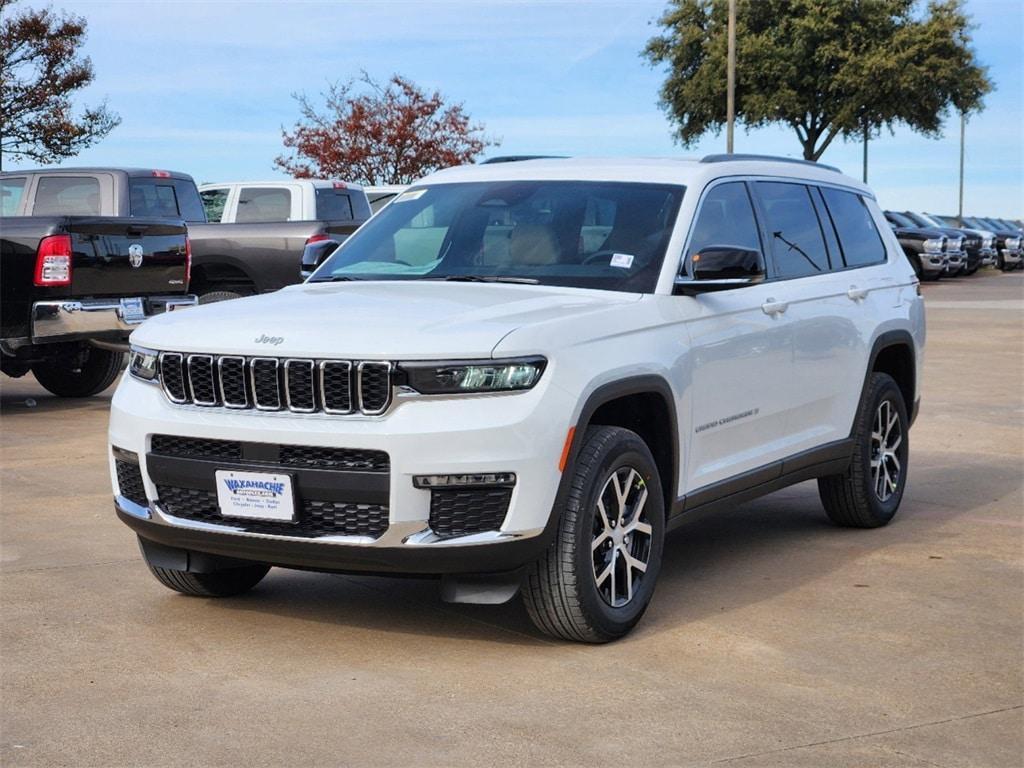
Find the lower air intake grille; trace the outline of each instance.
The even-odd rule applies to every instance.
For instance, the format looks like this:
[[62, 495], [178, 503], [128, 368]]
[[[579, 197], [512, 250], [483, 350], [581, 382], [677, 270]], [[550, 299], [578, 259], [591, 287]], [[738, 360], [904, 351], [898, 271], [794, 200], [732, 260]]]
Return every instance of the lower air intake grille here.
[[237, 460], [242, 458], [241, 443], [236, 441], [185, 437], [158, 434], [152, 436], [151, 449], [153, 453], [163, 455], [190, 458]]
[[315, 500], [303, 500], [296, 522], [253, 521], [224, 517], [220, 514], [216, 492], [162, 485], [157, 488], [160, 502], [170, 515], [188, 520], [229, 525], [243, 529], [248, 532], [300, 537], [316, 537], [330, 535], [365, 536], [379, 538], [388, 528], [388, 505], [368, 504]]
[[120, 495], [137, 504], [144, 507], [148, 505], [140, 467], [138, 464], [115, 459], [115, 468]]
[[472, 489], [432, 489], [429, 524], [435, 534], [444, 538], [449, 538], [500, 529], [506, 515], [512, 494], [512, 488], [476, 488]]

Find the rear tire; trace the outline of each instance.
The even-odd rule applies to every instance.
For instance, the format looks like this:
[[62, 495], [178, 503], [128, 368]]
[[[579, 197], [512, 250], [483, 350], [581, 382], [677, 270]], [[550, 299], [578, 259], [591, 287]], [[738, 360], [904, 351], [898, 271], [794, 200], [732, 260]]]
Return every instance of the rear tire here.
[[211, 291], [200, 295], [198, 301], [200, 305], [241, 298], [242, 294], [231, 291], [221, 290], [216, 291]]
[[556, 535], [548, 550], [528, 568], [522, 595], [530, 618], [541, 631], [561, 639], [601, 644], [623, 637], [637, 624], [650, 602], [661, 564], [665, 524], [665, 510], [660, 479], [650, 449], [636, 433], [617, 427], [597, 426], [588, 428], [572, 471], [570, 492], [560, 513]]
[[39, 383], [50, 392], [61, 397], [86, 397], [94, 395], [107, 389], [117, 378], [125, 364], [126, 357], [125, 353], [93, 347], [86, 347], [83, 351], [85, 358], [80, 364], [76, 361], [55, 360], [37, 363], [32, 366], [32, 371]]
[[269, 571], [269, 566], [259, 565], [246, 566], [207, 573], [194, 573], [150, 565], [147, 560], [147, 565], [155, 578], [162, 584], [170, 589], [189, 596], [206, 597], [225, 597], [234, 596], [249, 591], [259, 583]]
[[846, 527], [871, 528], [883, 526], [890, 522], [899, 507], [906, 484], [909, 452], [907, 411], [901, 391], [893, 378], [885, 373], [872, 373], [856, 418], [854, 432], [855, 447], [849, 469], [843, 474], [818, 478], [819, 495], [827, 515], [834, 524]]

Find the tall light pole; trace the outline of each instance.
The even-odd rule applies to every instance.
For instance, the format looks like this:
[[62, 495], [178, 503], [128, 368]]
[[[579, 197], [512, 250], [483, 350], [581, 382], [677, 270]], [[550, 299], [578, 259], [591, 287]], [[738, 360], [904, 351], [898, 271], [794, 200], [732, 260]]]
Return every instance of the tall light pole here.
[[963, 225], [964, 177], [965, 149], [965, 124], [966, 120], [964, 112], [961, 112], [960, 125], [960, 147], [959, 170], [959, 193], [958, 216], [958, 224]]
[[732, 154], [734, 150], [735, 95], [735, 48], [736, 0], [728, 0], [728, 32], [727, 75], [727, 153]]

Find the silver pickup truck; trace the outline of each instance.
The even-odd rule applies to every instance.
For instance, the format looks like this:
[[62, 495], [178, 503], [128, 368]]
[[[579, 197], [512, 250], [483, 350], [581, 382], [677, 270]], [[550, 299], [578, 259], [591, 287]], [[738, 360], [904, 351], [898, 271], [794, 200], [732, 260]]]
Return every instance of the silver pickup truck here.
[[[229, 220], [214, 215], [208, 219], [204, 203], [216, 210], [217, 192], [205, 192], [202, 199], [191, 175], [175, 171], [129, 168], [56, 168], [4, 174], [23, 181], [24, 192], [19, 215], [37, 216], [35, 192], [42, 178], [58, 179], [70, 188], [85, 182], [94, 182], [95, 194], [75, 200], [75, 215], [185, 220], [192, 249], [191, 291], [198, 296], [201, 303], [273, 291], [301, 281], [301, 258], [307, 244], [325, 240], [342, 241], [372, 215], [365, 193], [359, 186], [341, 182], [286, 182], [282, 185], [317, 185], [314, 207], [281, 206], [282, 193], [263, 194], [263, 185], [250, 184], [221, 201], [244, 209]], [[250, 198], [248, 205], [238, 193], [245, 192]], [[211, 190], [232, 185], [206, 185]]]

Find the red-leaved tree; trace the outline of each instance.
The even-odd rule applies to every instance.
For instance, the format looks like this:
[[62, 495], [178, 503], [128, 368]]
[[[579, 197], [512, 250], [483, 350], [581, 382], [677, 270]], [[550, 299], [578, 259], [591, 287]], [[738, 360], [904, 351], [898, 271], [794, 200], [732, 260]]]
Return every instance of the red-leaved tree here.
[[105, 104], [82, 108], [76, 115], [71, 96], [92, 82], [94, 75], [90, 59], [80, 54], [86, 31], [86, 21], [80, 17], [56, 13], [49, 8], [13, 10], [13, 0], [0, 0], [0, 168], [5, 160], [29, 159], [42, 163], [53, 163], [76, 154], [103, 137], [119, 124], [121, 118], [106, 109]]
[[437, 169], [473, 162], [485, 148], [499, 143], [483, 135], [483, 125], [471, 121], [461, 104], [446, 104], [439, 91], [428, 94], [404, 77], [393, 75], [385, 86], [376, 83], [364, 72], [359, 79], [332, 85], [322, 95], [326, 106], [321, 110], [303, 94], [295, 94], [302, 115], [291, 133], [282, 129], [284, 146], [292, 151], [292, 155], [276, 157], [274, 164], [297, 178], [339, 178], [367, 185], [407, 184]]

